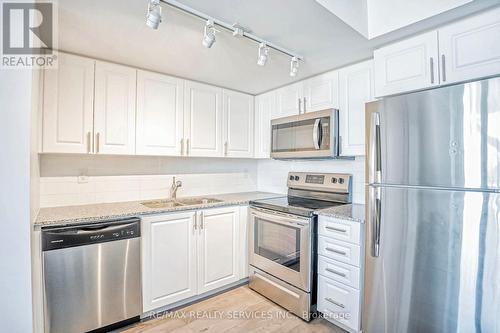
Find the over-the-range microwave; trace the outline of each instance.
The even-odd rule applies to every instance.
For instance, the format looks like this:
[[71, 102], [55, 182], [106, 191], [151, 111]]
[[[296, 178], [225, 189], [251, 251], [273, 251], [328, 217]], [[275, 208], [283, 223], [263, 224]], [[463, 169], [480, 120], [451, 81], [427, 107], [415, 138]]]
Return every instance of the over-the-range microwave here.
[[318, 159], [339, 158], [339, 111], [335, 109], [329, 109], [327, 110], [319, 111], [275, 119], [271, 121], [271, 158], [278, 159]]

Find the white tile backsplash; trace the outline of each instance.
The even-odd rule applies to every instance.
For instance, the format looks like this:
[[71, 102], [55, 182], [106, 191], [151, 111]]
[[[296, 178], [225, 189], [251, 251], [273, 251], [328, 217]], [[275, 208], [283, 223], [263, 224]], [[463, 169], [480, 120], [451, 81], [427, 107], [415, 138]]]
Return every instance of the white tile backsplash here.
[[[135, 175], [131, 176], [89, 176], [87, 183], [79, 183], [77, 176], [59, 177], [40, 177], [40, 207], [49, 207], [125, 201], [146, 200], [168, 198], [170, 194], [170, 189], [173, 175]], [[175, 175], [177, 179], [182, 181], [183, 185], [178, 191], [178, 196], [187, 196], [208, 195], [237, 192], [257, 191], [257, 184], [256, 173], [240, 172], [204, 174], [179, 174]]]

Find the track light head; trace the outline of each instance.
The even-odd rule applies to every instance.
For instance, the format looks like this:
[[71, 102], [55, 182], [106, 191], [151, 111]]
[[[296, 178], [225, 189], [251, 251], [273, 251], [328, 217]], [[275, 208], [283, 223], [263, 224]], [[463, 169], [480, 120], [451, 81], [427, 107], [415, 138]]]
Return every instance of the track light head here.
[[204, 35], [202, 41], [202, 45], [207, 48], [211, 48], [215, 42], [216, 41], [215, 32], [216, 32], [213, 21], [207, 20], [204, 29]]
[[298, 71], [299, 63], [299, 59], [296, 57], [292, 57], [290, 64], [290, 75], [291, 77], [295, 77], [297, 75]]
[[160, 0], [149, 0], [147, 13], [146, 18], [146, 25], [151, 28], [155, 30], [157, 30], [162, 20], [162, 15], [161, 11]]
[[257, 64], [260, 66], [265, 66], [266, 63], [268, 58], [269, 48], [265, 43], [260, 43], [259, 46], [258, 53], [258, 57]]

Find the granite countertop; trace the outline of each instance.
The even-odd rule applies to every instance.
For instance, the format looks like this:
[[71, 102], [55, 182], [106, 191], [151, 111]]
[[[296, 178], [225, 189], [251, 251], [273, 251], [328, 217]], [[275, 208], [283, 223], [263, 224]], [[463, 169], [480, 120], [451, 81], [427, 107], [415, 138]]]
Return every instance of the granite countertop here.
[[266, 192], [245, 192], [241, 193], [236, 193], [201, 196], [204, 198], [211, 198], [221, 200], [220, 202], [185, 206], [181, 206], [161, 208], [149, 208], [141, 204], [142, 202], [155, 200], [147, 200], [123, 202], [56, 207], [40, 209], [34, 227], [36, 228], [52, 226], [61, 226], [74, 225], [86, 223], [95, 223], [125, 217], [181, 211], [248, 204], [249, 201], [283, 196], [283, 194], [270, 193]]
[[320, 216], [332, 217], [357, 222], [364, 223], [365, 219], [365, 205], [361, 204], [347, 204], [344, 205], [323, 209], [316, 211], [315, 213]]

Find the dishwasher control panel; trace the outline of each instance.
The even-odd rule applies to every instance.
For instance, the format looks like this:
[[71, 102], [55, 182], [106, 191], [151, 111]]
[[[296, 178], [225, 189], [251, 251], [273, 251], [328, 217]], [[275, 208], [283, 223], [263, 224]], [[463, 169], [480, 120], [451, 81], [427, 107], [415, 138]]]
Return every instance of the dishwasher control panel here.
[[90, 245], [94, 244], [140, 237], [140, 220], [137, 218], [115, 221], [111, 221], [88, 224], [71, 227], [67, 227], [48, 229], [42, 230], [42, 250], [47, 251], [78, 246]]

